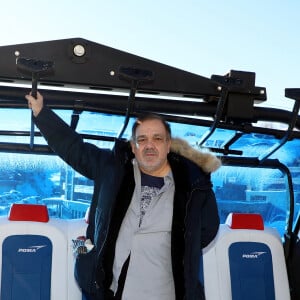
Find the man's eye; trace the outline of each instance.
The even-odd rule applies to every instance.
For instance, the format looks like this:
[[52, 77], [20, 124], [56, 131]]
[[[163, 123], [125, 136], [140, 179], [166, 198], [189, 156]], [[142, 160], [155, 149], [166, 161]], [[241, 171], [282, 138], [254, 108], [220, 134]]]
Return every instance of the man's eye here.
[[152, 139], [156, 142], [160, 142], [164, 140], [163, 139], [162, 137], [154, 137], [154, 139]]
[[146, 139], [144, 138], [138, 138], [137, 141], [138, 144], [141, 144], [145, 143]]

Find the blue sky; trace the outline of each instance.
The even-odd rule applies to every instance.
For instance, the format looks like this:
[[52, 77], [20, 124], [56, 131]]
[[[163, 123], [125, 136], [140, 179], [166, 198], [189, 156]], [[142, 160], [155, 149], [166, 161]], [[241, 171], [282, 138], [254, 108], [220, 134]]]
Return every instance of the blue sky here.
[[83, 38], [198, 74], [209, 78], [213, 74], [223, 75], [232, 70], [252, 71], [256, 73], [256, 85], [267, 87], [268, 99], [263, 105], [290, 109], [294, 101], [284, 97], [284, 89], [300, 87], [300, 45], [299, 40], [300, 18], [300, 0], [259, 0], [243, 1], [229, 0], [225, 1], [217, 0], [204, 1], [200, 0], [154, 0], [150, 1], [140, 0], [50, 0], [31, 0], [23, 1], [11, 0], [1, 6], [1, 25], [0, 46], [77, 37]]

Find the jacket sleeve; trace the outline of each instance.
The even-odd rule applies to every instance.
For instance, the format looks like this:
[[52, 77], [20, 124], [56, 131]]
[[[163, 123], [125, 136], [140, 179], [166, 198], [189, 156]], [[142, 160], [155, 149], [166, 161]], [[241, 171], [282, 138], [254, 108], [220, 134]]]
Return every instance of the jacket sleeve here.
[[202, 252], [201, 249], [208, 245], [214, 239], [219, 227], [219, 217], [215, 197], [213, 191], [209, 186], [207, 189], [199, 190], [195, 191], [193, 200], [189, 204], [189, 213], [186, 220], [185, 251], [184, 256], [185, 266], [184, 270], [185, 274], [186, 299], [205, 299], [203, 286], [199, 278]]
[[203, 203], [203, 205], [201, 211], [202, 228], [201, 231], [201, 247], [203, 248], [205, 247], [213, 240], [217, 233], [219, 226], [220, 222], [217, 205], [215, 195], [212, 189], [208, 190], [210, 191], [207, 191], [206, 199]]
[[91, 179], [95, 179], [103, 169], [96, 166], [103, 166], [109, 159], [111, 155], [111, 151], [107, 149], [105, 150], [101, 149], [90, 143], [85, 143], [80, 135], [72, 129], [50, 109], [45, 106], [41, 111], [38, 116], [33, 119], [35, 123], [51, 148], [57, 154], [67, 163], [77, 171], [83, 175]]

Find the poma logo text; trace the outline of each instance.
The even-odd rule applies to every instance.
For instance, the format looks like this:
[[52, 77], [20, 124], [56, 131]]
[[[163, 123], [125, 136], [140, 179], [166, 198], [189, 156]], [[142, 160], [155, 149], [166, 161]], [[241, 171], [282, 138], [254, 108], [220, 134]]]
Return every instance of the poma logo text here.
[[27, 248], [20, 248], [19, 247], [18, 252], [25, 253], [34, 253], [41, 249], [42, 248], [47, 246], [45, 245], [42, 245], [38, 246], [31, 246]]
[[253, 252], [248, 254], [244, 254], [243, 253], [242, 258], [251, 259], [255, 259], [259, 258], [259, 256], [266, 253], [267, 252]]

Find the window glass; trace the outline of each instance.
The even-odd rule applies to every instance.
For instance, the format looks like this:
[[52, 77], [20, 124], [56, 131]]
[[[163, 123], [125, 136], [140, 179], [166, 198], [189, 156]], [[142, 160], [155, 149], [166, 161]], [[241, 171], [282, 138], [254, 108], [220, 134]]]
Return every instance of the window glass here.
[[[93, 135], [102, 136], [117, 137], [121, 131], [124, 125], [125, 120], [125, 116], [115, 115], [100, 113], [83, 111], [83, 112], [79, 114], [79, 119], [76, 127], [76, 131], [82, 134], [89, 134]], [[72, 116], [72, 111], [68, 110], [63, 111], [59, 110], [54, 110], [67, 124], [71, 124]], [[131, 119], [128, 124], [124, 133], [123, 138], [130, 138], [131, 132], [132, 123], [134, 122], [134, 119]]]
[[50, 217], [67, 218], [80, 218], [84, 216], [91, 200], [93, 189], [93, 182], [79, 175], [59, 158], [54, 155], [40, 155], [9, 153], [0, 153], [0, 214], [6, 216], [12, 203], [47, 204]]
[[283, 236], [286, 225], [287, 213], [289, 209], [289, 197], [287, 177], [281, 171], [274, 169], [222, 166], [218, 171], [212, 174], [212, 178], [214, 185], [214, 190], [216, 195], [221, 223], [225, 222], [227, 217], [231, 212], [252, 213], [257, 213], [262, 215], [265, 225], [275, 227]]

